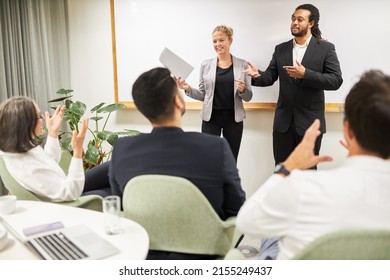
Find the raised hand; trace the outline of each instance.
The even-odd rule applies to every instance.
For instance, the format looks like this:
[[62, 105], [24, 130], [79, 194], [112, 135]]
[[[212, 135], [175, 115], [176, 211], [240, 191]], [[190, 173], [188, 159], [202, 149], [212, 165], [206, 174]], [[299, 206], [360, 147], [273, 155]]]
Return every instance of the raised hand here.
[[89, 119], [83, 119], [81, 122], [81, 126], [78, 132], [75, 130], [73, 131], [71, 143], [73, 151], [73, 157], [80, 158], [82, 158], [83, 148], [83, 144], [85, 139], [87, 128], [88, 130]]
[[190, 90], [190, 85], [184, 80], [180, 77], [179, 78], [175, 78], [177, 82], [180, 89], [185, 90], [185, 92], [189, 92]]
[[58, 131], [61, 125], [63, 119], [65, 107], [65, 105], [59, 105], [54, 112], [51, 117], [47, 111], [45, 113], [46, 126], [48, 131], [49, 136], [56, 138], [58, 137]]
[[283, 66], [283, 67], [286, 71], [290, 77], [294, 78], [301, 79], [304, 77], [305, 72], [305, 68], [297, 59], [296, 64], [297, 62], [297, 66]]
[[255, 79], [261, 76], [258, 70], [252, 63], [248, 62], [247, 61], [248, 67], [248, 68], [242, 72], [246, 75], [248, 75]]
[[320, 134], [320, 122], [317, 118], [310, 127], [306, 131], [301, 143], [297, 146], [284, 163], [285, 168], [290, 171], [294, 169], [307, 169], [318, 164], [318, 163], [332, 160], [331, 156], [323, 155], [315, 155], [314, 152], [315, 141]]

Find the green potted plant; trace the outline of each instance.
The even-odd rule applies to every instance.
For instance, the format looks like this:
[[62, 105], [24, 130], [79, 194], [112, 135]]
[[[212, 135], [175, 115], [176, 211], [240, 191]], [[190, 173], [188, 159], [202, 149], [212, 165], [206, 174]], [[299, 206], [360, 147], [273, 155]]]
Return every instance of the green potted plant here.
[[[124, 104], [107, 104], [103, 102], [93, 107], [90, 111], [94, 116], [90, 117], [90, 123], [95, 125], [95, 129], [88, 128], [88, 130], [92, 136], [92, 138], [88, 143], [83, 157], [84, 169], [87, 170], [96, 166], [107, 160], [112, 152], [113, 145], [116, 139], [121, 136], [134, 136], [139, 134], [139, 131], [126, 129], [118, 132], [113, 132], [105, 129], [112, 112], [124, 107]], [[48, 103], [61, 103], [65, 105], [64, 120], [68, 125], [70, 130], [66, 129], [65, 131], [60, 132], [59, 137], [62, 149], [67, 150], [72, 154], [71, 139], [72, 135], [71, 131], [75, 130], [78, 131], [78, 126], [87, 109], [85, 104], [79, 101], [74, 101], [71, 94], [74, 90], [61, 88], [56, 93], [62, 95], [62, 97], [48, 101]], [[108, 143], [109, 149], [106, 150]], [[102, 121], [104, 125], [100, 125]]]

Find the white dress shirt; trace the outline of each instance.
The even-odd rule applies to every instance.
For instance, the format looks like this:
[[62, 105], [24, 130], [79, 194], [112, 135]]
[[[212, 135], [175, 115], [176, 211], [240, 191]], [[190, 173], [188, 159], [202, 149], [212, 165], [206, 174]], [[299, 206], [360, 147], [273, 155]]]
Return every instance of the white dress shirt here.
[[247, 200], [240, 210], [237, 217], [237, 227], [243, 233], [256, 238], [280, 237], [279, 244], [280, 251], [277, 259], [290, 259], [307, 244], [323, 234], [342, 229], [365, 228], [390, 228], [390, 161], [368, 156], [354, 156], [347, 159], [341, 167], [331, 170], [316, 171], [308, 170], [304, 171], [295, 170], [288, 176], [273, 175]]
[[61, 148], [58, 139], [47, 136], [47, 140], [44, 150], [40, 145], [24, 153], [2, 153], [6, 166], [9, 172], [16, 181], [24, 187], [34, 193], [47, 197], [56, 202], [61, 201], [70, 201], [79, 198], [84, 188], [85, 176], [83, 168], [82, 159], [72, 158], [69, 168], [68, 175], [66, 175], [59, 165], [61, 154]]
[[293, 43], [293, 65], [296, 66], [297, 66], [296, 60], [297, 61], [298, 59], [299, 63], [302, 63], [303, 58], [307, 49], [309, 43], [312, 37], [312, 34], [305, 42], [303, 45], [299, 45], [295, 40], [294, 38]]

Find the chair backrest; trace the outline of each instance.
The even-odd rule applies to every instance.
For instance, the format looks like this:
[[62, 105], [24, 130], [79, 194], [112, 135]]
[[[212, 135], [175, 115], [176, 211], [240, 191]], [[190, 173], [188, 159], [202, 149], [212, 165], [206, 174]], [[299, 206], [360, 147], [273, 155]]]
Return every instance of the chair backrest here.
[[[12, 176], [7, 169], [4, 160], [0, 156], [0, 176], [3, 182], [6, 189], [12, 194], [16, 196], [18, 200], [26, 200], [43, 201], [50, 202], [49, 198], [38, 195], [26, 189], [17, 182]], [[88, 196], [83, 196], [76, 200], [75, 201], [57, 202], [56, 203], [64, 204], [65, 205], [83, 208], [89, 209], [91, 210], [102, 211], [102, 198], [97, 195], [86, 195]]]
[[221, 220], [207, 199], [194, 184], [185, 178], [163, 175], [140, 175], [130, 180], [125, 187], [123, 198], [123, 207], [125, 217], [132, 219], [142, 225], [148, 231], [150, 242], [150, 249], [155, 250], [199, 254], [219, 255], [224, 256], [232, 247], [235, 236], [235, 217], [232, 217], [225, 221]]
[[293, 259], [308, 260], [377, 260], [390, 259], [390, 230], [372, 230], [363, 229], [359, 230], [346, 230], [333, 232], [322, 236], [311, 242], [296, 255]]
[[50, 200], [45, 198], [37, 195], [33, 193], [26, 189], [17, 182], [12, 176], [7, 169], [4, 160], [0, 156], [0, 176], [3, 182], [6, 189], [12, 194], [16, 196], [18, 200], [27, 200], [44, 201], [48, 201]]
[[65, 174], [68, 174], [69, 167], [72, 159], [72, 154], [67, 150], [62, 150], [61, 158], [59, 164], [60, 166], [63, 170]]

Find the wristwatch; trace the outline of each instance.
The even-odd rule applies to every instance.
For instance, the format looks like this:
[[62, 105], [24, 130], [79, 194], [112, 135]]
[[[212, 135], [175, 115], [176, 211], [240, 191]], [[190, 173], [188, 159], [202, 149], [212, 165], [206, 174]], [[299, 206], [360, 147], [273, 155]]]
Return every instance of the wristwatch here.
[[282, 164], [284, 163], [280, 163], [278, 164], [277, 164], [274, 170], [274, 174], [282, 174], [286, 176], [288, 176], [290, 173], [290, 171], [286, 169], [284, 165]]

